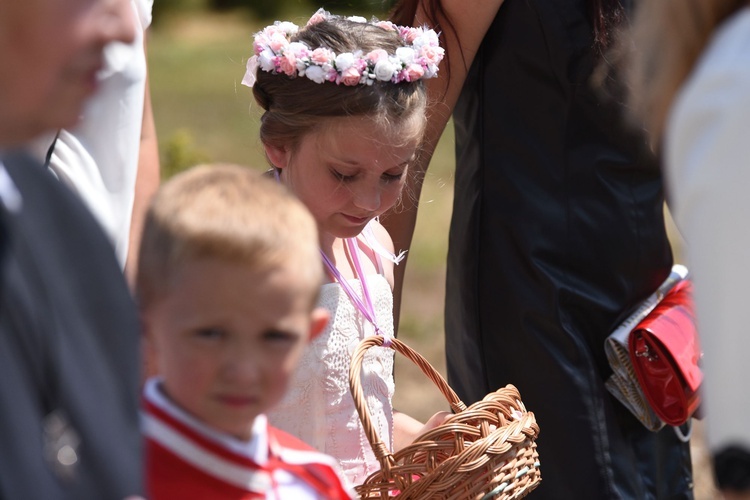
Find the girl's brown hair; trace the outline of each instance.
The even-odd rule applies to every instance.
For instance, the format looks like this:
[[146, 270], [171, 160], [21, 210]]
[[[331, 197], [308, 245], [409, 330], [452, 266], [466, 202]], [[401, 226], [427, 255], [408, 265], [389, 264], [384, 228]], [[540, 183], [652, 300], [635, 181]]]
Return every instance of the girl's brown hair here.
[[[592, 27], [594, 42], [594, 48], [597, 54], [601, 55], [611, 46], [614, 41], [617, 29], [625, 17], [625, 10], [620, 0], [586, 0], [589, 17]], [[455, 34], [455, 30], [442, 5], [441, 0], [423, 0], [424, 13], [430, 24], [436, 31], [449, 30]], [[393, 8], [389, 17], [395, 24], [411, 25], [416, 17], [417, 9], [420, 0], [399, 0]], [[450, 53], [445, 56], [450, 58]], [[440, 22], [441, 18], [444, 22]]]
[[[376, 81], [371, 85], [344, 86], [328, 82], [318, 84], [306, 78], [291, 78], [282, 74], [274, 74], [258, 70], [253, 90], [255, 100], [264, 110], [261, 120], [260, 135], [263, 144], [278, 147], [296, 147], [303, 136], [323, 124], [327, 118], [351, 116], [367, 116], [384, 127], [401, 124], [410, 119], [424, 115], [427, 99], [422, 81], [393, 83]], [[376, 49], [383, 49], [392, 54], [405, 43], [397, 32], [385, 30], [373, 24], [356, 22], [337, 17], [332, 18], [301, 28], [291, 41], [303, 42], [311, 48], [325, 47], [339, 53], [360, 51], [365, 54]]]

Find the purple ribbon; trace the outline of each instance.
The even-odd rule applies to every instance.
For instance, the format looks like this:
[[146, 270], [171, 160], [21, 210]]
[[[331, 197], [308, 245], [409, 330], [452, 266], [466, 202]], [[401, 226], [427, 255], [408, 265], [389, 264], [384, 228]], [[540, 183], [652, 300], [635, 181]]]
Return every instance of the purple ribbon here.
[[339, 283], [355, 306], [362, 314], [374, 327], [375, 333], [384, 337], [384, 346], [389, 346], [391, 342], [389, 336], [382, 333], [377, 323], [372, 301], [367, 284], [358, 256], [359, 249], [355, 238], [346, 238], [345, 240], [354, 264], [355, 272], [357, 277], [360, 281], [363, 293], [364, 301], [360, 298], [351, 286], [346, 278], [345, 279], [321, 248], [320, 252], [326, 266], [331, 273]]

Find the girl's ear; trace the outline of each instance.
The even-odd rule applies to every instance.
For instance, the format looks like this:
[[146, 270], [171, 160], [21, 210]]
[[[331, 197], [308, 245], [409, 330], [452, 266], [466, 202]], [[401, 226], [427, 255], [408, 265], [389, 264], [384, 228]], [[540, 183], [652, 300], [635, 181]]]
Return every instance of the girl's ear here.
[[320, 335], [328, 323], [330, 315], [327, 309], [319, 307], [316, 307], [311, 314], [311, 318], [310, 333], [309, 340], [310, 342]]
[[278, 147], [266, 144], [264, 146], [267, 157], [273, 166], [280, 169], [286, 168], [290, 157], [288, 148], [284, 147]]

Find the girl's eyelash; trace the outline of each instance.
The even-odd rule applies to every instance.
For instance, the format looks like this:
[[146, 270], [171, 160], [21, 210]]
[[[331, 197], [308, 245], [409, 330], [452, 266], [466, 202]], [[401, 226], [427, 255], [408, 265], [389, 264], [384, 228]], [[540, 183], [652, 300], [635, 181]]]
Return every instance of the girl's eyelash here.
[[399, 181], [403, 177], [404, 173], [402, 172], [403, 173], [395, 174], [389, 174], [387, 173], [383, 174], [384, 179], [389, 182]]
[[334, 169], [330, 169], [334, 177], [341, 181], [345, 182], [353, 179], [355, 176], [343, 174]]
[[[337, 179], [342, 182], [350, 181], [356, 178], [356, 175], [347, 175], [340, 172], [332, 168], [331, 171], [332, 175]], [[405, 171], [395, 174], [383, 173], [381, 177], [387, 182], [393, 182], [401, 180], [403, 176]]]

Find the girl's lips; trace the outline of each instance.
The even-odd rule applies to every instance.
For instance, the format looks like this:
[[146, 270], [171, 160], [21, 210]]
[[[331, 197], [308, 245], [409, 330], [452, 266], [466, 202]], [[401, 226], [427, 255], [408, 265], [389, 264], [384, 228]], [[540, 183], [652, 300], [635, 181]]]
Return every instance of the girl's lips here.
[[369, 217], [357, 217], [345, 214], [342, 214], [346, 220], [355, 224], [361, 224], [366, 223], [369, 219]]

